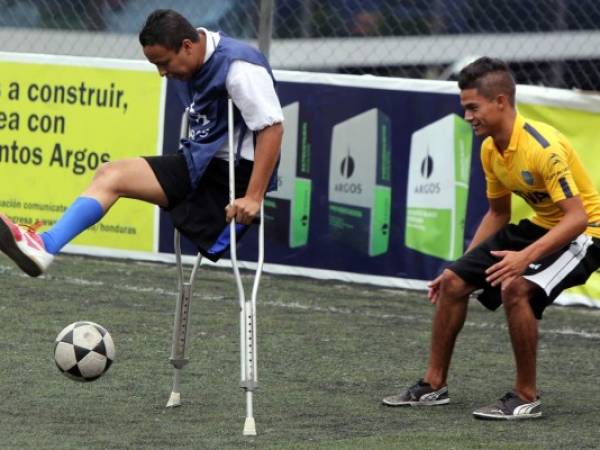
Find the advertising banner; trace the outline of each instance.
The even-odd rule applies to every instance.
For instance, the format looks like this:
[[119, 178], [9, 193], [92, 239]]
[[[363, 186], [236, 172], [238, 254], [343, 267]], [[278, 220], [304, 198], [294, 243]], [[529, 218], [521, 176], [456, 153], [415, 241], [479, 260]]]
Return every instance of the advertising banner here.
[[[422, 289], [453, 260], [463, 254], [488, 206], [479, 156], [480, 142], [463, 119], [456, 83], [450, 82], [276, 71], [277, 86], [285, 117], [285, 131], [277, 181], [279, 189], [265, 198], [266, 254], [265, 271], [378, 284], [393, 287]], [[178, 150], [184, 106], [173, 84], [162, 81], [151, 64], [140, 62], [0, 53], [0, 210], [22, 224], [53, 224], [89, 183], [96, 169], [106, 162], [143, 155], [174, 153]], [[98, 255], [173, 260], [173, 228], [168, 215], [143, 202], [123, 199], [96, 225], [79, 236], [65, 251]], [[562, 90], [518, 86], [519, 111], [526, 116], [554, 125], [570, 139], [594, 179], [600, 184], [596, 130], [600, 122], [600, 97]], [[600, 306], [600, 276], [593, 276], [586, 285], [566, 292], [557, 301]], [[257, 235], [250, 231], [239, 244], [239, 257], [250, 267], [257, 254]], [[529, 215], [531, 210], [514, 195], [513, 222]], [[184, 239], [181, 247], [189, 259], [196, 255], [196, 249]]]
[[468, 195], [472, 142], [472, 131], [470, 125], [456, 114], [451, 114], [414, 132], [411, 139], [410, 160], [408, 174], [408, 188], [406, 204], [407, 208], [405, 242], [407, 247], [446, 260], [454, 260], [464, 253], [464, 228]]
[[[462, 118], [457, 83], [278, 71], [276, 75], [285, 118], [285, 132], [278, 179], [279, 189], [265, 200], [266, 240], [266, 270], [271, 272], [372, 283], [388, 286], [424, 289], [427, 283], [464, 252], [488, 206], [479, 155], [480, 141]], [[599, 97], [555, 89], [518, 86], [519, 108], [523, 115], [555, 125], [569, 138], [594, 176], [598, 151], [594, 131], [600, 122], [600, 101]], [[569, 290], [558, 299], [559, 303], [576, 303], [600, 306], [600, 277], [594, 275], [585, 286]], [[168, 88], [167, 109], [175, 113], [165, 115], [165, 138], [172, 136], [164, 151], [176, 148], [179, 115], [183, 108]], [[254, 261], [257, 249], [255, 236], [250, 232], [240, 244], [240, 256], [247, 261]], [[164, 214], [161, 220], [161, 251], [172, 252], [173, 229]], [[513, 222], [530, 215], [530, 208], [515, 195]], [[192, 245], [183, 246], [188, 254], [196, 253]]]
[[[54, 223], [71, 203], [88, 185], [95, 171], [101, 164], [118, 159], [158, 153], [161, 130], [161, 81], [150, 64], [35, 55], [0, 54], [0, 181], [0, 210], [18, 222], [30, 225], [40, 220], [45, 226]], [[150, 252], [155, 251], [155, 212], [153, 207], [138, 201], [120, 200], [102, 221], [73, 241], [75, 246]]]
[[338, 242], [352, 247], [361, 253], [372, 257], [387, 253], [389, 240], [391, 197], [391, 166], [390, 127], [389, 118], [378, 109], [374, 108], [333, 125], [330, 152], [328, 199], [329, 203], [329, 232], [332, 238]]
[[[277, 204], [281, 214], [268, 213], [266, 257], [270, 267], [292, 274], [295, 267], [304, 274], [381, 283], [394, 280], [390, 285], [422, 288], [429, 279], [462, 252], [486, 206], [479, 158], [471, 155], [477, 148], [470, 128], [463, 119], [457, 91], [449, 88], [450, 83], [428, 84], [397, 80], [380, 83], [381, 79], [322, 75], [278, 72], [278, 91], [284, 108], [286, 141], [283, 146], [280, 173], [280, 189], [267, 197], [266, 206]], [[300, 217], [306, 232], [301, 245], [293, 244], [292, 233], [294, 220], [289, 198], [302, 205]], [[240, 255], [251, 261], [256, 253], [255, 239], [250, 235], [241, 243]], [[298, 189], [298, 178], [311, 189]], [[469, 183], [483, 186], [474, 192], [469, 189]], [[298, 197], [305, 199], [309, 191], [311, 199], [298, 202]], [[288, 206], [281, 207], [284, 198]]]

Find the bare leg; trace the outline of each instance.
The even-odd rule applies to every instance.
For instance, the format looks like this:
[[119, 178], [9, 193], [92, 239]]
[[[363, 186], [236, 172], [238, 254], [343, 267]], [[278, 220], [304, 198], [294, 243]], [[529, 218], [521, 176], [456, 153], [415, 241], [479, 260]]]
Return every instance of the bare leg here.
[[533, 401], [537, 398], [536, 379], [536, 364], [538, 333], [538, 324], [531, 307], [529, 301], [533, 293], [534, 285], [523, 278], [519, 278], [511, 283], [508, 287], [502, 289], [502, 299], [507, 319], [512, 346], [515, 357], [517, 374], [516, 378], [515, 391], [523, 400]]
[[94, 198], [103, 206], [105, 213], [121, 197], [131, 198], [141, 200], [164, 207], [168, 206], [168, 200], [151, 167], [144, 158], [133, 158], [120, 160], [103, 165], [97, 170], [91, 183], [81, 195]]
[[435, 390], [445, 386], [451, 359], [456, 338], [462, 327], [466, 318], [468, 302], [468, 295], [475, 289], [466, 283], [452, 271], [445, 270], [436, 307], [433, 323], [431, 349], [428, 367], [424, 380], [430, 384]]

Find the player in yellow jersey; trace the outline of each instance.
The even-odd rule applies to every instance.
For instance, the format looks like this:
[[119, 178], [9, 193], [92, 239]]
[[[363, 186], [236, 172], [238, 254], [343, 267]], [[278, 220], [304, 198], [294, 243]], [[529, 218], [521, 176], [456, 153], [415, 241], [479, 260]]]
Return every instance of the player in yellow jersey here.
[[[545, 308], [566, 288], [582, 284], [600, 265], [600, 198], [578, 156], [562, 134], [547, 124], [530, 120], [517, 113], [515, 106], [515, 82], [504, 61], [483, 57], [466, 66], [459, 74], [460, 100], [465, 112], [465, 119], [471, 124], [476, 135], [486, 136], [481, 149], [481, 159], [486, 181], [486, 190], [489, 206], [465, 254], [446, 269], [429, 286], [429, 300], [436, 305], [433, 323], [431, 352], [425, 377], [401, 394], [384, 398], [383, 403], [390, 406], [413, 405], [436, 405], [449, 403], [447, 375], [456, 338], [465, 321], [469, 295], [480, 289], [478, 300], [492, 311], [503, 305], [516, 363], [516, 379], [514, 387], [496, 403], [473, 411], [474, 417], [486, 419], [521, 419], [542, 417], [541, 403], [536, 386], [536, 356], [538, 336], [538, 322]], [[511, 193], [521, 196], [533, 209], [535, 217], [511, 225]]]

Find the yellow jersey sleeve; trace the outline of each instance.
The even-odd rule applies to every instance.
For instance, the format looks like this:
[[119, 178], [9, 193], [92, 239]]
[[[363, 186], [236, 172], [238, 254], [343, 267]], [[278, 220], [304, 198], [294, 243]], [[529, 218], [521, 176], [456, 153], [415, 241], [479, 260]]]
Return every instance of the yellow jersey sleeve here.
[[551, 198], [554, 203], [580, 194], [572, 174], [569, 161], [569, 151], [559, 143], [553, 143], [551, 146], [538, 154], [537, 163], [539, 172], [543, 178], [546, 189]]
[[492, 167], [492, 160], [494, 149], [489, 144], [487, 140], [491, 138], [486, 138], [482, 144], [480, 154], [482, 166], [486, 182], [486, 194], [487, 198], [493, 199], [502, 197], [511, 194], [511, 191], [506, 188], [496, 176], [493, 172]]

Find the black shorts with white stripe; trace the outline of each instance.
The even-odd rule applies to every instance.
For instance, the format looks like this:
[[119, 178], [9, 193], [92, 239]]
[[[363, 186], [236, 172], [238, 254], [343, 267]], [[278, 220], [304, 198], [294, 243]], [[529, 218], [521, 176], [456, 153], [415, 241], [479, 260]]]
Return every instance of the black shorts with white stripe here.
[[[566, 288], [584, 284], [591, 274], [600, 267], [600, 240], [582, 234], [565, 247], [529, 265], [523, 277], [534, 283], [539, 287], [530, 302], [536, 318], [541, 320], [544, 309]], [[505, 250], [520, 251], [544, 235], [548, 230], [538, 226], [527, 220], [523, 220], [518, 224], [509, 224], [453, 263], [448, 268], [468, 283], [483, 291], [476, 297], [488, 309], [495, 310], [502, 304], [500, 286], [492, 287], [486, 280], [485, 270], [499, 260], [489, 253], [493, 250]]]

